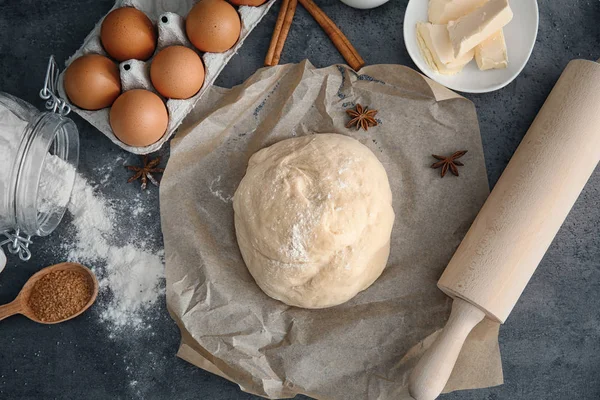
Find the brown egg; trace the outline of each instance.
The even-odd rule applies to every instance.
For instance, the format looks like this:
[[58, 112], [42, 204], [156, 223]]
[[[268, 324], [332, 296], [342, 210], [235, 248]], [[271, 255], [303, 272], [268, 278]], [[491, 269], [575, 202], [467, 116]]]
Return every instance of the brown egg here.
[[266, 2], [266, 0], [229, 0], [230, 3], [237, 6], [260, 6]]
[[153, 85], [160, 94], [168, 98], [179, 99], [186, 99], [191, 97], [199, 91], [204, 81], [205, 74], [202, 60], [194, 50], [183, 46], [170, 46], [160, 51], [154, 58], [151, 65], [150, 72], [151, 80]]
[[168, 123], [168, 113], [165, 105], [158, 95], [149, 91], [141, 89], [134, 89], [126, 92], [117, 98], [110, 111], [110, 124], [116, 137], [124, 143], [131, 146], [138, 147], [144, 147], [152, 144], [158, 141], [165, 133]]
[[230, 4], [223, 0], [202, 0], [194, 6], [189, 13], [186, 20], [186, 32], [189, 39], [195, 47], [204, 52], [209, 52], [218, 53], [223, 52], [233, 47], [239, 38], [241, 30], [241, 25], [240, 18], [235, 8]]
[[65, 71], [64, 80], [64, 87], [69, 100], [78, 107], [89, 110], [97, 110], [110, 106], [121, 93], [121, 85], [118, 67], [113, 61], [106, 57], [95, 54], [91, 54], [80, 57], [73, 61]]
[[143, 12], [131, 7], [123, 7], [114, 10], [108, 14], [102, 23], [101, 28], [101, 41], [104, 48], [110, 56], [119, 61], [125, 61], [131, 59], [146, 60], [150, 58], [154, 52], [156, 47], [157, 34], [155, 28], [150, 20]]

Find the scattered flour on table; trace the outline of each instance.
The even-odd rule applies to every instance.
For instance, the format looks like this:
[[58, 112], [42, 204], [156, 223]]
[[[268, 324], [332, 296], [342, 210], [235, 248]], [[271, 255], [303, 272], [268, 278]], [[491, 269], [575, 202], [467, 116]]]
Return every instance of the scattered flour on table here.
[[135, 217], [141, 216], [142, 215], [146, 215], [149, 213], [149, 209], [147, 208], [146, 203], [142, 197], [142, 193], [138, 193], [135, 198], [134, 200], [134, 204], [130, 209], [130, 213]]
[[[40, 212], [50, 212], [56, 207], [66, 206], [71, 218], [71, 229], [73, 236], [63, 242], [62, 247], [67, 253], [68, 260], [81, 263], [92, 268], [98, 277], [100, 289], [100, 296], [93, 310], [99, 313], [102, 321], [106, 322], [112, 334], [124, 328], [136, 330], [146, 328], [145, 314], [157, 301], [164, 292], [164, 270], [163, 251], [153, 251], [148, 249], [142, 229], [128, 229], [124, 234], [120, 234], [119, 229], [127, 229], [120, 217], [117, 205], [98, 192], [94, 186], [90, 183], [70, 165], [58, 157], [49, 154], [46, 159], [45, 167], [40, 182], [40, 191], [38, 197], [38, 207]], [[129, 210], [131, 203], [125, 201], [128, 215], [139, 215], [147, 212], [142, 195], [138, 194], [132, 201], [134, 204], [133, 211]], [[74, 183], [72, 194], [70, 190], [73, 179]], [[116, 240], [124, 236], [126, 240]]]
[[96, 270], [99, 280], [100, 290], [108, 296], [96, 306], [102, 320], [108, 323], [115, 333], [122, 328], [140, 329], [145, 327], [144, 315], [157, 301], [164, 292], [164, 288], [161, 284], [164, 277], [164, 252], [148, 250], [134, 233], [124, 242], [116, 242], [115, 237], [118, 221], [117, 211], [109, 201], [96, 191], [92, 185], [82, 176], [78, 174], [75, 180], [75, 185], [68, 209], [72, 217], [72, 224], [75, 230], [75, 242], [68, 246], [70, 260], [93, 266], [99, 265]]
[[121, 155], [117, 155], [113, 162], [107, 163], [101, 166], [94, 169], [94, 174], [101, 176], [99, 180], [99, 186], [103, 186], [110, 183], [111, 179], [114, 175], [115, 168], [123, 168], [126, 158]]

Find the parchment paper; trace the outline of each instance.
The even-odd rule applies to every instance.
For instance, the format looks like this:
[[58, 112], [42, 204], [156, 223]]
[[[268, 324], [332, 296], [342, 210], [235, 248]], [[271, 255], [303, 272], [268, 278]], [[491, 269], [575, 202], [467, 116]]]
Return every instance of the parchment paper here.
[[[195, 110], [172, 143], [171, 156], [161, 186], [161, 214], [166, 252], [167, 306], [181, 331], [182, 341], [178, 356], [198, 366], [235, 382], [245, 391], [272, 398], [292, 397], [299, 393], [320, 399], [408, 399], [406, 384], [411, 369], [448, 318], [451, 302], [436, 286], [437, 280], [489, 193], [475, 107], [471, 102], [430, 81], [407, 67], [388, 65], [369, 66], [356, 73], [344, 65], [318, 69], [306, 62], [260, 70], [242, 85], [229, 90], [214, 88]], [[307, 310], [291, 307], [265, 296], [248, 273], [236, 244], [231, 198], [246, 169], [248, 159], [255, 151], [291, 136], [332, 132], [353, 136], [373, 150], [387, 170], [393, 192], [396, 217], [392, 238], [392, 249], [387, 268], [375, 284], [344, 305], [322, 310]], [[502, 384], [502, 372], [497, 338], [499, 325], [484, 320], [469, 337], [445, 391]], [[378, 110], [379, 125], [365, 132], [344, 128], [348, 118], [344, 111], [358, 103]], [[452, 175], [440, 179], [440, 171], [429, 168], [434, 160], [430, 154], [449, 154], [458, 150], [468, 150], [459, 178]]]

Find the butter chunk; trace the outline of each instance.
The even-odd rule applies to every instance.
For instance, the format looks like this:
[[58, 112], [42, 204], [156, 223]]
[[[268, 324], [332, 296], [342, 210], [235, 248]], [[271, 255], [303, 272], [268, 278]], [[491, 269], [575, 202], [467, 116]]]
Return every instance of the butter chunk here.
[[421, 53], [431, 69], [441, 74], [451, 75], [460, 72], [466, 64], [472, 60], [474, 56], [474, 50], [470, 51], [458, 58], [454, 57], [454, 53], [446, 25], [438, 25], [421, 22], [417, 24], [417, 39]]
[[454, 51], [455, 56], [458, 58], [472, 50], [479, 44], [500, 30], [512, 20], [513, 14], [509, 4], [508, 0], [491, 0], [482, 6], [455, 21], [449, 21], [447, 27]]
[[459, 18], [473, 11], [484, 4], [489, 0], [432, 0], [429, 2], [428, 13], [429, 22], [436, 24], [446, 24]]
[[500, 30], [477, 46], [475, 48], [475, 56], [477, 64], [480, 70], [499, 69], [507, 68], [508, 62], [507, 50], [504, 35], [502, 30]]

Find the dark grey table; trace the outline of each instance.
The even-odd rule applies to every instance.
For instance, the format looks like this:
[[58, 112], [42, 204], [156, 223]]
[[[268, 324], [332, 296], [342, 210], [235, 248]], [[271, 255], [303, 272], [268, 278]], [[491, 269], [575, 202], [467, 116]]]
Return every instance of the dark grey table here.
[[[600, 175], [597, 171], [591, 179], [506, 324], [500, 330], [500, 341], [506, 383], [501, 387], [448, 394], [444, 399], [600, 399], [600, 248]], [[44, 326], [35, 324], [22, 317], [14, 317], [0, 323], [0, 399], [171, 399], [255, 399], [227, 381], [203, 371], [175, 357], [179, 341], [179, 332], [169, 317], [163, 299], [155, 309], [152, 334], [108, 338], [104, 329], [92, 312], [64, 325]], [[507, 87], [495, 93], [466, 96], [477, 105], [490, 185], [495, 183], [567, 62], [573, 58], [599, 59], [600, 52], [600, 2], [596, 0], [540, 1], [540, 29], [533, 55], [523, 73]], [[0, 0], [0, 90], [14, 94], [38, 106], [42, 103], [37, 97], [44, 76], [48, 55], [54, 54], [61, 65], [77, 48], [96, 22], [112, 5], [112, 0]], [[336, 21], [368, 63], [399, 63], [414, 67], [404, 47], [402, 35], [402, 21], [407, 0], [394, 0], [372, 11], [353, 10], [336, 0], [317, 0], [328, 15]], [[318, 67], [344, 62], [329, 40], [307, 13], [299, 6], [281, 62], [298, 62], [308, 57]], [[276, 5], [222, 73], [216, 84], [228, 87], [241, 83], [262, 65], [277, 14]], [[62, 226], [55, 235], [34, 241], [34, 259], [26, 263], [12, 263], [0, 276], [0, 303], [11, 301], [30, 275], [43, 266], [63, 261], [57, 249]], [[81, 171], [93, 182], [98, 182], [97, 167], [111, 166], [119, 155], [134, 164], [138, 158], [124, 152], [81, 119], [73, 115], [81, 134]], [[99, 189], [109, 197], [124, 200], [140, 191], [138, 186], [125, 184], [128, 175], [121, 164], [112, 171], [110, 180]], [[160, 238], [158, 211], [158, 191], [151, 187], [147, 200], [155, 214], [138, 222], [148, 225], [148, 236]]]

